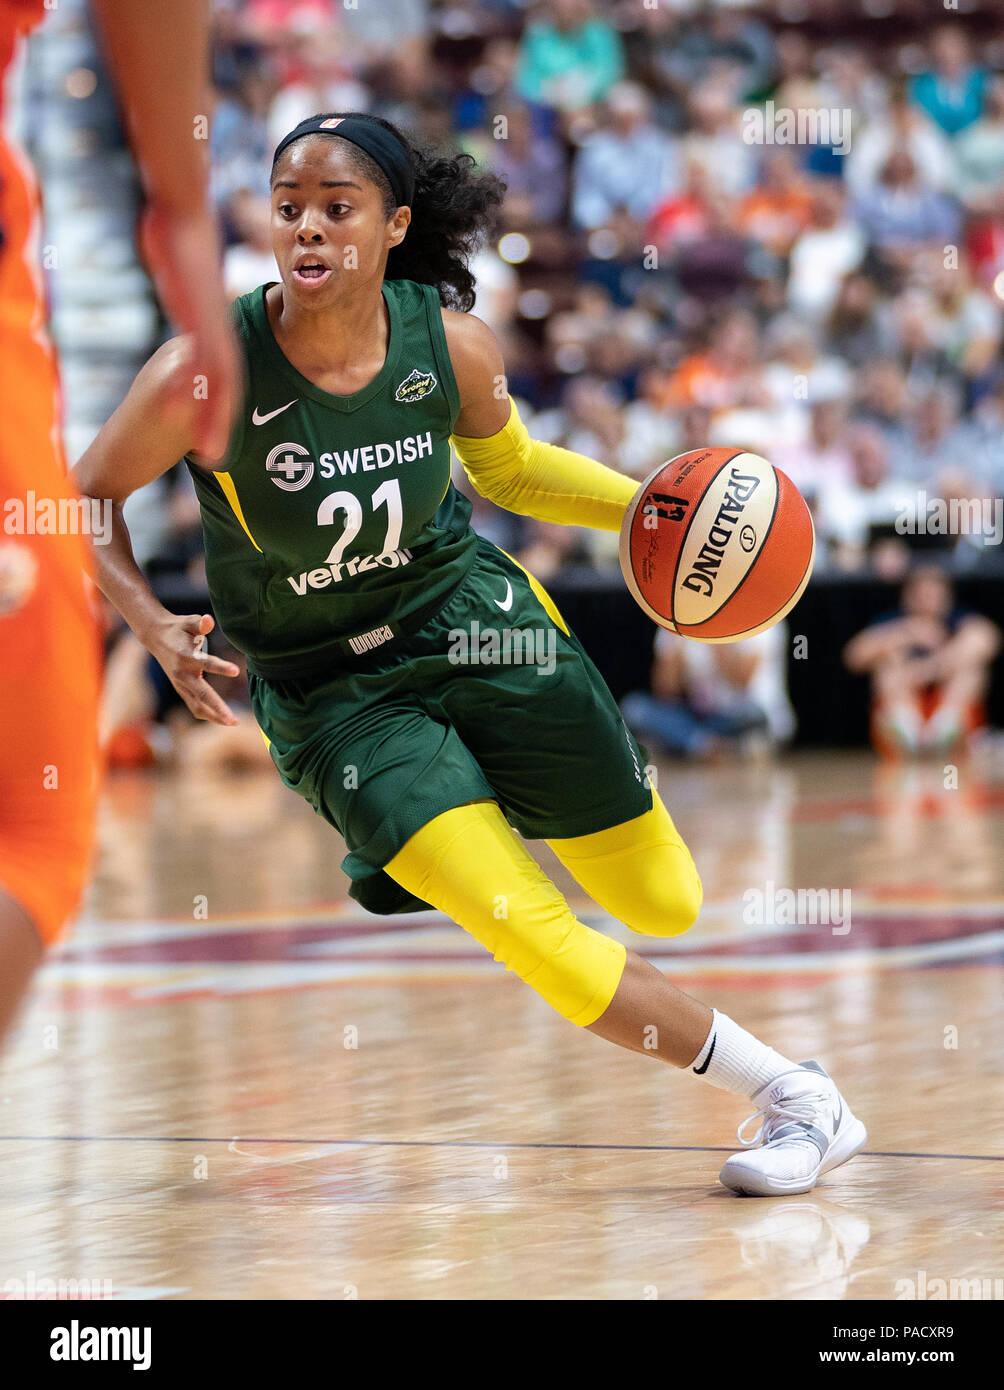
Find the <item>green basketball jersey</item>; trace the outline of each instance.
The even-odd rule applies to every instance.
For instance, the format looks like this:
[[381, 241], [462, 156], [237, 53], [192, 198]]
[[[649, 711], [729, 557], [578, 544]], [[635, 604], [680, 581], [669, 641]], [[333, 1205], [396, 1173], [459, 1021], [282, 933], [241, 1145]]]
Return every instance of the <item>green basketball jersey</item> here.
[[339, 664], [417, 627], [441, 607], [473, 563], [478, 538], [470, 527], [471, 505], [450, 483], [450, 437], [460, 406], [435, 287], [408, 281], [384, 281], [383, 294], [389, 311], [389, 343], [384, 367], [365, 388], [345, 397], [324, 392], [299, 373], [281, 352], [267, 319], [264, 285], [234, 302], [235, 327], [246, 357], [247, 389], [223, 465], [210, 474], [187, 459], [201, 506], [209, 587], [217, 622], [233, 645], [247, 656], [249, 669], [264, 677], [301, 676]]

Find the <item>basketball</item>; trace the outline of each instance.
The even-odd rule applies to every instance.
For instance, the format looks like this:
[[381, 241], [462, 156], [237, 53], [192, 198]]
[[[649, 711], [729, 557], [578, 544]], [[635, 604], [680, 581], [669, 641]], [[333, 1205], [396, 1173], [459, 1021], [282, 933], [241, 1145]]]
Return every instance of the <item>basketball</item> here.
[[717, 643], [735, 642], [765, 630], [781, 620], [801, 597], [812, 571], [815, 547], [813, 521], [803, 497], [790, 479], [761, 456], [735, 449], [718, 447], [684, 453], [660, 465], [642, 484], [626, 512], [620, 535], [620, 562], [628, 587], [641, 608], [659, 625], [699, 641]]

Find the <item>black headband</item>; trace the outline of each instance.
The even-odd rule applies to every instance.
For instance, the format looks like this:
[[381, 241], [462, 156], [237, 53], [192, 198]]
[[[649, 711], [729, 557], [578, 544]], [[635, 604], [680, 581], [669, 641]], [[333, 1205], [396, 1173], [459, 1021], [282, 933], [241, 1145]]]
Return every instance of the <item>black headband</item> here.
[[334, 134], [354, 144], [370, 155], [386, 175], [398, 206], [410, 206], [414, 195], [414, 172], [408, 152], [399, 139], [376, 120], [360, 113], [340, 116], [331, 114], [312, 117], [300, 123], [282, 139], [275, 151], [273, 165], [287, 146], [297, 139], [314, 134]]

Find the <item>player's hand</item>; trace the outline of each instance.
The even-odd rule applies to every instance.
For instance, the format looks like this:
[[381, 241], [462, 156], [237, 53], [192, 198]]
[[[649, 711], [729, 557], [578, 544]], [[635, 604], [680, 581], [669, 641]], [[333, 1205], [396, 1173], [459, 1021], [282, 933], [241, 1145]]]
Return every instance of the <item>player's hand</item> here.
[[205, 679], [207, 673], [233, 677], [241, 674], [235, 664], [211, 655], [204, 650], [205, 638], [215, 625], [211, 615], [172, 616], [157, 629], [147, 644], [148, 649], [162, 667], [174, 688], [195, 718], [234, 727], [240, 722], [221, 697]]
[[179, 389], [185, 396], [176, 403], [192, 412], [195, 451], [208, 461], [219, 461], [224, 455], [243, 386], [240, 355], [227, 312], [221, 272], [219, 236], [215, 218], [206, 207], [180, 211], [151, 203], [144, 211], [141, 227], [144, 252], [164, 309], [187, 338], [191, 372], [179, 374]]

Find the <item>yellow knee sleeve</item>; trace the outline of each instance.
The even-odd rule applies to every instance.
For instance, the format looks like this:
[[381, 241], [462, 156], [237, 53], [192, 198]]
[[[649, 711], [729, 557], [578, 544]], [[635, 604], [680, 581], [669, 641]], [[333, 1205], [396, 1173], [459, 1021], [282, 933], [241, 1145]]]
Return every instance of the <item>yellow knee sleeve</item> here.
[[594, 900], [635, 932], [655, 936], [681, 935], [694, 924], [703, 900], [703, 889], [693, 860], [658, 794], [653, 792], [653, 808], [639, 817], [594, 834], [547, 842], [567, 869]]
[[583, 1027], [595, 1022], [608, 1007], [620, 981], [626, 958], [625, 946], [577, 921], [564, 899], [516, 837], [495, 802], [482, 801], [454, 808], [434, 818], [417, 832], [385, 867], [385, 872], [413, 894], [443, 911], [571, 1022]]

